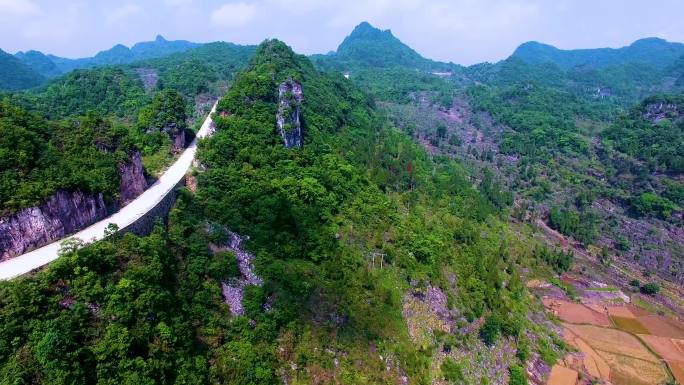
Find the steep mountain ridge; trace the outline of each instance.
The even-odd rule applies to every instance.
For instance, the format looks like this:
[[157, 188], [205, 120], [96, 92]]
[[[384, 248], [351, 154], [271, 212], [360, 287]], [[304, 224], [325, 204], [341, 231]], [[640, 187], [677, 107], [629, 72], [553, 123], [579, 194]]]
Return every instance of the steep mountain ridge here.
[[330, 66], [339, 70], [355, 70], [361, 68], [389, 68], [396, 67], [409, 69], [432, 70], [442, 70], [456, 65], [437, 62], [425, 58], [394, 36], [390, 30], [381, 30], [366, 22], [362, 22], [354, 28], [350, 35], [346, 37], [338, 47], [336, 52], [332, 52], [326, 55], [313, 55], [312, 59], [321, 66]]
[[39, 51], [31, 50], [24, 52], [17, 52], [14, 56], [15, 60], [11, 60], [6, 53], [2, 52], [0, 64], [1, 73], [5, 78], [16, 77], [12, 82], [6, 79], [4, 85], [0, 79], [0, 89], [17, 90], [29, 88], [42, 84], [45, 80], [65, 74], [77, 69], [86, 69], [101, 66], [121, 65], [151, 59], [163, 57], [187, 51], [203, 45], [183, 40], [168, 41], [159, 34], [154, 41], [140, 42], [129, 48], [121, 44], [116, 45], [110, 49], [98, 52], [95, 56], [75, 59], [64, 58], [53, 55], [46, 55]]

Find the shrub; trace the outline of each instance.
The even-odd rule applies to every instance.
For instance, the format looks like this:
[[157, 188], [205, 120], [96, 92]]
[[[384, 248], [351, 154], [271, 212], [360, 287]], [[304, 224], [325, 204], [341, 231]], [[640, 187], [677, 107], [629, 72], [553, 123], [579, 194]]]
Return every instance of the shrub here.
[[653, 295], [657, 294], [660, 290], [660, 288], [658, 284], [653, 282], [645, 284], [641, 286], [640, 291], [644, 294], [649, 295]]

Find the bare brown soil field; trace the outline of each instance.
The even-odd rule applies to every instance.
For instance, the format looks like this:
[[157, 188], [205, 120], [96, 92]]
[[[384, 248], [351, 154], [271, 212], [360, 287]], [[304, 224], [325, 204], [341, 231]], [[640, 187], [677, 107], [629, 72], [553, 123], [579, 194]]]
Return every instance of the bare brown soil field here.
[[665, 337], [661, 337], [650, 335], [639, 334], [639, 336], [654, 352], [667, 361], [684, 362], [684, 340], [675, 340]]
[[562, 320], [569, 323], [578, 324], [588, 324], [607, 327], [613, 325], [607, 315], [595, 311], [584, 305], [562, 300], [550, 299], [544, 299], [542, 304], [550, 310]]
[[565, 325], [567, 327], [584, 340], [602, 356], [605, 358], [604, 352], [612, 353], [623, 356], [628, 356], [645, 361], [655, 363], [659, 363], [660, 359], [652, 353], [634, 336], [628, 333], [615, 329], [603, 328], [590, 325]]
[[650, 315], [646, 316], [642, 316], [637, 318], [641, 324], [643, 324], [648, 331], [648, 333], [656, 336], [680, 339], [684, 339], [684, 325], [680, 322], [662, 316], [654, 315]]
[[606, 361], [587, 343], [570, 329], [566, 327], [564, 333], [564, 337], [567, 342], [584, 354], [584, 358], [583, 363], [589, 375], [606, 381], [610, 381], [610, 376], [611, 370]]
[[611, 367], [611, 382], [615, 385], [652, 385], [661, 384], [667, 381], [670, 377], [664, 366], [659, 363], [646, 361], [633, 357], [614, 353], [604, 352], [599, 352], [606, 360]]
[[552, 368], [547, 385], [575, 385], [577, 381], [578, 377], [578, 372], [560, 365], [554, 365]]
[[649, 330], [645, 326], [640, 323], [638, 319], [626, 317], [612, 316], [611, 318], [615, 325], [617, 329], [629, 332], [635, 334], [649, 334]]
[[679, 384], [684, 384], [684, 363], [680, 362], [668, 362], [668, 365], [676, 380]]
[[613, 317], [630, 318], [636, 318], [635, 314], [631, 311], [629, 307], [625, 306], [607, 306], [607, 308], [609, 316]]

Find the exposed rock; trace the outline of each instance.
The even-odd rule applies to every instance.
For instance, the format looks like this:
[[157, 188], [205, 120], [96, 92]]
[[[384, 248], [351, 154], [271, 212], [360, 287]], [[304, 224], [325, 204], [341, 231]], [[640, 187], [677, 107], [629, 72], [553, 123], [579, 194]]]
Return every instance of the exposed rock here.
[[137, 150], [131, 156], [130, 163], [123, 163], [119, 165], [120, 185], [120, 201], [123, 206], [144, 192], [147, 187], [147, 183], [144, 174], [141, 155]]
[[548, 364], [546, 364], [538, 353], [533, 352], [530, 359], [526, 363], [526, 369], [528, 377], [529, 383], [536, 385], [545, 385], [551, 369]]
[[439, 287], [428, 286], [423, 290], [416, 290], [406, 294], [403, 300], [403, 306], [402, 315], [406, 321], [410, 337], [414, 343], [422, 345], [429, 345], [434, 336], [436, 330], [446, 333], [450, 333], [454, 331], [456, 327], [456, 323], [448, 307], [446, 295]]
[[300, 84], [290, 78], [279, 85], [278, 90], [279, 97], [278, 106], [278, 110], [276, 116], [278, 129], [283, 139], [286, 148], [297, 147], [301, 147], [303, 140], [300, 117], [301, 113], [301, 104], [303, 100], [303, 92]]
[[5, 260], [14, 257], [34, 248], [42, 246], [53, 241], [78, 230], [106, 216], [107, 210], [101, 193], [95, 194], [85, 194], [80, 191], [69, 192], [65, 191], [58, 191], [49, 198], [46, 202], [39, 206], [24, 209], [11, 216], [0, 219], [0, 260]]
[[[185, 147], [186, 141], [185, 134], [185, 130], [181, 129], [174, 129], [170, 131], [169, 135], [171, 136], [173, 144], [172, 145], [174, 150], [177, 151], [182, 151]], [[175, 128], [175, 124], [173, 124], [174, 128]]]
[[136, 71], [140, 80], [142, 81], [145, 91], [149, 91], [153, 89], [157, 84], [159, 76], [157, 69], [147, 68], [137, 68]]
[[243, 237], [233, 232], [229, 232], [229, 239], [227, 244], [223, 249], [231, 251], [235, 254], [240, 274], [240, 278], [232, 280], [228, 282], [222, 282], [222, 290], [225, 301], [228, 305], [233, 315], [244, 315], [244, 310], [242, 302], [244, 297], [244, 288], [248, 285], [260, 286], [263, 282], [261, 278], [257, 276], [252, 263], [254, 256], [243, 249], [241, 245], [242, 241], [248, 239], [248, 237]]
[[654, 102], [646, 105], [643, 114], [644, 118], [656, 123], [664, 119], [680, 117], [682, 113], [679, 109], [678, 105], [674, 103]]

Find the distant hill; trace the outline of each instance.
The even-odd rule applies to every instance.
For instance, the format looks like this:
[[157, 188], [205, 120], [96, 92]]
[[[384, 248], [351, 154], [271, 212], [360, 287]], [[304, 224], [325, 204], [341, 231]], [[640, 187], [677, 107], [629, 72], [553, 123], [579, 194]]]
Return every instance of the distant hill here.
[[380, 68], [401, 67], [415, 69], [437, 69], [448, 67], [448, 64], [436, 62], [425, 58], [394, 36], [390, 30], [381, 30], [366, 22], [362, 22], [354, 28], [350, 35], [345, 38], [336, 51], [325, 55], [315, 55], [311, 58], [319, 65], [342, 69], [348, 69], [352, 67], [365, 67]]
[[553, 63], [564, 69], [568, 69], [576, 66], [603, 67], [628, 63], [643, 63], [655, 66], [660, 69], [667, 67], [684, 54], [684, 44], [671, 42], [658, 38], [644, 38], [636, 41], [628, 46], [616, 49], [610, 48], [563, 50], [553, 46], [533, 41], [522, 44], [513, 52], [512, 57], [517, 58], [529, 63]]
[[25, 52], [19, 52], [14, 55], [30, 68], [45, 77], [50, 78], [58, 76], [62, 74], [62, 72], [49, 57], [41, 52], [33, 50]]
[[29, 88], [37, 86], [44, 82], [45, 78], [39, 73], [30, 68], [30, 67], [17, 58], [10, 54], [0, 50], [0, 90], [17, 90]]
[[71, 59], [63, 58], [52, 55], [47, 55], [63, 73], [76, 69], [83, 68], [87, 68], [104, 65], [125, 64], [141, 60], [162, 57], [178, 52], [182, 52], [202, 45], [184, 40], [169, 41], [158, 35], [154, 41], [137, 43], [130, 48], [120, 44], [116, 45], [110, 49], [97, 53], [94, 57], [75, 59]]
[[217, 96], [224, 94], [235, 72], [244, 69], [256, 50], [256, 46], [245, 46], [222, 42], [214, 42], [201, 45], [196, 48], [162, 57], [138, 61], [129, 65], [140, 73], [153, 74], [153, 78], [158, 78], [159, 87], [175, 89], [187, 96], [195, 96], [202, 93], [207, 93]]

